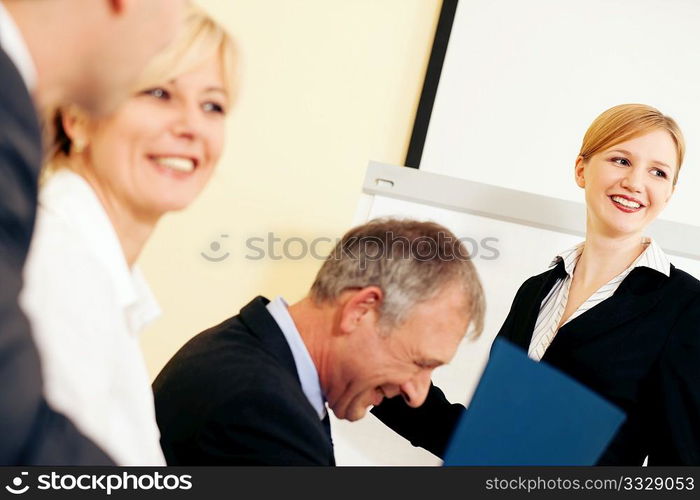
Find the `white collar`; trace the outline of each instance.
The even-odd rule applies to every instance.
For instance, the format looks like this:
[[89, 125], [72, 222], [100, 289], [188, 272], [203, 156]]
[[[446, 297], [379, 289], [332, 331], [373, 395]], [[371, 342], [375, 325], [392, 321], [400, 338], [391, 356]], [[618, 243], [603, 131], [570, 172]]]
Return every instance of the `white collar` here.
[[317, 413], [320, 419], [324, 418], [326, 414], [325, 402], [317, 370], [298, 330], [288, 310], [288, 305], [282, 297], [278, 297], [269, 303], [266, 307], [282, 331], [289, 346], [293, 356], [303, 391], [310, 403]]
[[5, 52], [16, 67], [30, 93], [35, 90], [37, 82], [37, 71], [32, 57], [19, 28], [6, 8], [0, 0], [0, 48]]
[[130, 332], [136, 335], [149, 323], [160, 315], [160, 309], [154, 296], [138, 267], [129, 268], [116, 232], [98, 197], [88, 182], [81, 176], [63, 167], [49, 177], [39, 194], [39, 203], [42, 209], [59, 216], [70, 223], [71, 228], [76, 231], [80, 240], [90, 246], [89, 250], [108, 272], [121, 308], [123, 308]]
[[[670, 276], [670, 261], [659, 245], [651, 238], [645, 237], [642, 242], [647, 247], [638, 258], [624, 272], [628, 272], [637, 267], [647, 267], [663, 274], [668, 277]], [[585, 241], [576, 245], [557, 255], [551, 263], [550, 267], [557, 265], [562, 260], [566, 271], [571, 278], [575, 267], [583, 251]]]

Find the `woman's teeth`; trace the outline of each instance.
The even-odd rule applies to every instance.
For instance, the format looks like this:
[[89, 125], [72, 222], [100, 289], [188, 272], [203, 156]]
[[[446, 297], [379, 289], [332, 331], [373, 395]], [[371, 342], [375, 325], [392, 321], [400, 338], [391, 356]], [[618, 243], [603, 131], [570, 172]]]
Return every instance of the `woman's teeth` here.
[[180, 157], [160, 157], [153, 160], [160, 165], [173, 170], [181, 172], [190, 172], [194, 171], [195, 167], [195, 163], [193, 160]]
[[635, 209], [640, 208], [641, 204], [626, 199], [621, 197], [616, 196], [612, 196], [612, 200], [626, 207], [631, 209]]

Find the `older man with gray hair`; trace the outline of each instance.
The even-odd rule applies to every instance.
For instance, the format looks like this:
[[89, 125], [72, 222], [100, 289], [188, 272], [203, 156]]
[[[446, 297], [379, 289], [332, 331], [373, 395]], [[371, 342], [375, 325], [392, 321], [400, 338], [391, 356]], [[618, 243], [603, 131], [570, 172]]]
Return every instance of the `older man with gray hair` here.
[[157, 419], [161, 430], [163, 449], [169, 464], [308, 465], [331, 465], [335, 464], [327, 411], [328, 406], [338, 418], [354, 421], [364, 416], [368, 408], [400, 394], [410, 406], [420, 406], [426, 398], [433, 369], [450, 361], [471, 323], [471, 334], [477, 337], [483, 326], [484, 304], [483, 291], [475, 269], [462, 243], [447, 229], [435, 223], [381, 218], [353, 229], [341, 239], [323, 265], [307, 297], [290, 306], [280, 297], [271, 302], [259, 296], [233, 317], [191, 339], [168, 363], [154, 383]]

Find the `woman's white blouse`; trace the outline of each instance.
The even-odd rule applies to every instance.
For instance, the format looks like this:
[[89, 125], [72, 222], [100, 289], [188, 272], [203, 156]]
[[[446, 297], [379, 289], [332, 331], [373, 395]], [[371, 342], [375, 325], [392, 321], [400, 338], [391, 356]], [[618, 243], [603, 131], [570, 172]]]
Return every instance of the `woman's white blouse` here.
[[20, 304], [30, 320], [42, 363], [46, 396], [51, 406], [68, 416], [84, 434], [93, 440], [120, 465], [163, 465], [165, 461], [160, 447], [150, 380], [140, 347], [138, 335], [146, 325], [160, 315], [160, 308], [138, 268], [129, 268], [116, 233], [97, 195], [82, 177], [67, 170], [60, 170], [50, 178], [40, 193], [36, 226], [25, 270], [25, 286], [20, 298]]
[[[543, 299], [528, 352], [529, 356], [536, 361], [540, 360], [558, 332], [558, 326], [566, 306], [570, 287], [575, 267], [583, 251], [583, 242], [557, 255], [550, 265], [552, 267], [563, 261], [566, 273], [565, 277], [557, 281], [546, 297]], [[644, 242], [646, 248], [638, 258], [627, 268], [595, 292], [567, 319], [566, 324], [613, 295], [623, 281], [634, 268], [644, 266], [655, 270], [670, 277], [670, 262], [661, 248], [651, 238], [646, 238]]]

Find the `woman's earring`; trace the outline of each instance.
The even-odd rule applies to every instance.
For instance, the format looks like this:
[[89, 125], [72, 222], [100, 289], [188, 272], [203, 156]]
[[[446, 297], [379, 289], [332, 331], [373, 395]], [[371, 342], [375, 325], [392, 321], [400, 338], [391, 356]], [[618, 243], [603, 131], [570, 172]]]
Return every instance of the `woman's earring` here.
[[76, 154], [79, 154], [83, 153], [86, 148], [86, 143], [87, 142], [82, 139], [75, 139], [72, 144], [72, 152]]

